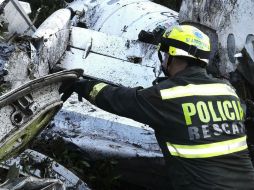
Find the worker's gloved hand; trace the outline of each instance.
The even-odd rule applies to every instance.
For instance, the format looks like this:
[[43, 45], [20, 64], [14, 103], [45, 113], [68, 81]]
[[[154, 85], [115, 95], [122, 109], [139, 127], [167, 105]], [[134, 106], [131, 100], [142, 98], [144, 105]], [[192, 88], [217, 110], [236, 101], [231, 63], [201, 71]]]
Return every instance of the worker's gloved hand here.
[[63, 93], [62, 98], [61, 96], [62, 101], [66, 101], [72, 94], [74, 92], [78, 93], [79, 101], [82, 101], [82, 97], [86, 99], [89, 99], [89, 94], [92, 89], [94, 85], [98, 83], [99, 82], [94, 80], [80, 79], [82, 80], [77, 80], [73, 82], [63, 83], [60, 88], [59, 91], [60, 95], [61, 94]]

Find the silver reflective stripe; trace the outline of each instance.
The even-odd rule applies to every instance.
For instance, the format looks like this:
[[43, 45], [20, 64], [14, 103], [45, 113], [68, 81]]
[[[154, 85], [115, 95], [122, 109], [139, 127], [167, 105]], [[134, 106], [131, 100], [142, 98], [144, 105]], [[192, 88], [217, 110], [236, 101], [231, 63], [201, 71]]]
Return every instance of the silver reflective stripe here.
[[233, 88], [226, 84], [216, 83], [214, 84], [205, 84], [197, 85], [191, 84], [184, 86], [179, 86], [167, 89], [162, 90], [160, 91], [162, 99], [164, 100], [190, 96], [208, 96], [225, 95], [229, 95], [233, 96], [238, 97]]
[[95, 99], [98, 94], [103, 88], [107, 86], [107, 84], [103, 83], [98, 83], [100, 84], [96, 84], [93, 88], [89, 95], [90, 99], [90, 101], [95, 101]]
[[179, 145], [175, 144], [167, 143], [168, 150], [170, 151], [171, 155], [176, 156], [187, 158], [205, 158], [217, 156], [224, 155], [236, 152], [247, 149], [246, 136], [235, 139], [214, 143], [198, 145]]

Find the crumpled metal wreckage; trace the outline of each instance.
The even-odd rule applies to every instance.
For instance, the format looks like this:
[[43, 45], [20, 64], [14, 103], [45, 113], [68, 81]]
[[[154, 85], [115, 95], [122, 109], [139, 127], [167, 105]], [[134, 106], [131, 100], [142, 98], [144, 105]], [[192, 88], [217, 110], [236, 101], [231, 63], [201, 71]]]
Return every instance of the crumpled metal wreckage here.
[[[52, 159], [38, 152], [33, 150], [27, 149], [18, 157], [7, 160], [0, 165], [2, 169], [3, 168], [7, 169], [8, 171], [6, 178], [7, 178], [6, 182], [0, 185], [0, 189], [20, 190], [23, 189], [45, 189], [49, 190], [54, 189], [63, 190], [67, 189], [84, 190], [89, 190], [90, 188], [81, 180], [73, 173], [63, 166], [56, 162]], [[47, 175], [47, 178], [43, 177]]]
[[[20, 3], [15, 0], [6, 0], [1, 2], [0, 6], [1, 10], [0, 18], [1, 22], [0, 59], [0, 79], [1, 90], [0, 103], [0, 160], [3, 161], [20, 154], [25, 148], [50, 122], [63, 105], [58, 90], [62, 82], [75, 80], [81, 76], [83, 71], [79, 69], [73, 70], [67, 70], [55, 73], [50, 71], [63, 54], [67, 46], [68, 40], [70, 22], [69, 18], [65, 18], [66, 21], [52, 27], [44, 31], [43, 25], [37, 29], [35, 28], [21, 5], [25, 5], [27, 9], [27, 3]], [[21, 178], [12, 179], [0, 185], [1, 189], [33, 189], [37, 188], [42, 189], [65, 189], [67, 185], [60, 181], [67, 180], [74, 177], [79, 180], [76, 183], [83, 184], [83, 190], [89, 188], [77, 177], [66, 169], [62, 169], [63, 174], [59, 180], [50, 179], [42, 179], [25, 176]], [[35, 157], [43, 158], [44, 156], [38, 153]], [[9, 165], [5, 163], [2, 167], [8, 169]], [[64, 28], [68, 29], [61, 33]], [[72, 184], [73, 188], [77, 184]]]
[[[60, 62], [60, 66], [67, 69], [82, 68], [86, 74], [97, 77], [129, 87], [139, 86], [148, 87], [159, 73], [159, 62], [156, 50], [157, 40], [166, 28], [182, 23], [190, 23], [201, 28], [210, 36], [212, 43], [212, 52], [208, 72], [220, 78], [233, 82], [232, 76], [239, 71], [248, 83], [252, 83], [253, 69], [250, 62], [244, 62], [237, 58], [246, 46], [251, 50], [247, 51], [253, 56], [253, 36], [254, 26], [250, 24], [253, 17], [252, 9], [254, 5], [253, 1], [249, 0], [244, 3], [237, 1], [232, 2], [210, 1], [183, 1], [179, 14], [171, 10], [148, 1], [122, 1], [109, 1], [99, 0], [97, 1], [74, 1], [68, 5], [78, 16], [76, 22], [83, 23], [84, 28], [73, 26], [71, 31], [69, 51], [66, 51]], [[93, 156], [98, 158], [102, 155], [112, 157], [132, 157], [136, 155], [143, 157], [149, 157], [153, 159], [162, 155], [154, 137], [153, 130], [142, 124], [104, 112], [86, 102], [79, 103], [74, 95], [54, 119], [56, 125], [50, 132], [63, 137], [66, 141], [70, 141], [87, 151]], [[242, 98], [253, 99], [253, 89], [249, 86], [242, 86], [245, 90], [237, 89], [239, 94], [242, 91], [249, 91], [252, 96]], [[250, 68], [243, 72], [242, 67]], [[247, 26], [242, 27], [243, 23]]]
[[[99, 0], [95, 1], [85, 0], [75, 0], [68, 4], [67, 8], [58, 10], [50, 16], [36, 30], [26, 13], [30, 11], [26, 4], [26, 12], [17, 0], [4, 0], [0, 5], [2, 12], [0, 16], [1, 21], [2, 39], [0, 45], [0, 83], [1, 87], [0, 108], [0, 129], [0, 159], [5, 159], [18, 154], [53, 118], [54, 126], [45, 132], [37, 141], [43, 141], [45, 136], [59, 137], [81, 148], [93, 159], [110, 158], [126, 159], [133, 158], [139, 163], [144, 158], [149, 158], [149, 168], [163, 158], [155, 138], [153, 130], [143, 124], [105, 112], [84, 101], [79, 103], [75, 94], [63, 106], [57, 89], [63, 80], [74, 80], [82, 75], [79, 69], [84, 70], [84, 74], [129, 87], [139, 86], [148, 87], [160, 73], [160, 66], [157, 54], [157, 48], [158, 40], [166, 28], [182, 23], [191, 23], [205, 30], [212, 40], [212, 54], [210, 59], [211, 63], [208, 69], [210, 73], [228, 80], [233, 80], [229, 77], [237, 70], [244, 78], [253, 87], [253, 40], [254, 26], [250, 24], [253, 17], [254, 2], [250, 0], [244, 2], [198, 1], [193, 4], [184, 0], [178, 18], [178, 13], [148, 0]], [[61, 72], [53, 73], [56, 67], [67, 70]], [[25, 178], [20, 184], [29, 184], [30, 178]], [[61, 185], [53, 179], [52, 184]], [[241, 27], [244, 22], [247, 27]], [[246, 89], [252, 93], [250, 88]], [[38, 185], [42, 182], [38, 180]], [[49, 182], [45, 182], [46, 187]]]
[[63, 184], [60, 180], [54, 179], [38, 179], [30, 176], [30, 177], [17, 178], [6, 182], [4, 184], [0, 185], [0, 188], [4, 190], [13, 190], [32, 189], [41, 189], [45, 190], [49, 189], [60, 190], [65, 190], [65, 188]]

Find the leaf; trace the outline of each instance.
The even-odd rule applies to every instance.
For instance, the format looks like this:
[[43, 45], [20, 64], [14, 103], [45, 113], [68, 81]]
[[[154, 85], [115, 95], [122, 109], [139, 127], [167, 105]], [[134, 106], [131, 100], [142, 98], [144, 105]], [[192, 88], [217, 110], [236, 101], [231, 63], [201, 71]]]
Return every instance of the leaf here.
[[81, 160], [81, 164], [85, 166], [86, 167], [91, 167], [91, 166], [88, 162], [83, 160], [82, 162]]

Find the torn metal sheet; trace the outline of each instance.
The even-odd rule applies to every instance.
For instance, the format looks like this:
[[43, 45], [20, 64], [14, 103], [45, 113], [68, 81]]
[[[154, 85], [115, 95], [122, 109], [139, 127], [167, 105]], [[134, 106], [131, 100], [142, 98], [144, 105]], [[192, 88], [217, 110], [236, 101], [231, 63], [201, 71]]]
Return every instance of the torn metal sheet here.
[[204, 26], [203, 30], [204, 29], [212, 39], [212, 47], [214, 53], [212, 59], [212, 63], [218, 68], [217, 72], [218, 72], [223, 76], [228, 77], [229, 73], [235, 71], [238, 63], [234, 55], [241, 52], [245, 45], [246, 41], [249, 36], [254, 34], [254, 27], [253, 23], [254, 17], [254, 1], [252, 0], [240, 1], [242, 0], [227, 1], [215, 0], [211, 1], [205, 0], [197, 0], [193, 1], [183, 0], [183, 2], [179, 14], [179, 22], [188, 22], [200, 24]]
[[[24, 40], [20, 43], [11, 43], [7, 44], [5, 43], [1, 43], [0, 56], [0, 63], [1, 63], [3, 67], [3, 71], [6, 71], [6, 74], [3, 73], [2, 77], [4, 81], [9, 83], [9, 90], [12, 89], [16, 88], [25, 83], [33, 79], [34, 75], [37, 71], [33, 70], [33, 65], [32, 65], [30, 57], [28, 53], [26, 53], [30, 51], [29, 44], [30, 43], [26, 40]], [[45, 72], [44, 75], [46, 74]]]
[[34, 33], [31, 38], [19, 37], [19, 40], [7, 43], [8, 42], [2, 42], [0, 45], [0, 67], [2, 72], [1, 76], [3, 81], [9, 83], [9, 89], [13, 89], [18, 87], [23, 84], [33, 79], [41, 77], [47, 75], [50, 71], [56, 64], [64, 53], [65, 50], [69, 41], [70, 27], [70, 10], [66, 9], [62, 9], [57, 11], [47, 19], [45, 21]]
[[54, 179], [38, 179], [30, 176], [30, 177], [17, 178], [12, 180], [10, 180], [3, 184], [0, 184], [0, 188], [4, 190], [24, 190], [22, 189], [31, 190], [37, 189], [42, 190], [66, 190], [66, 189], [64, 185], [60, 180]]
[[0, 160], [6, 159], [18, 154], [43, 128], [46, 127], [53, 117], [59, 110], [61, 108], [62, 104], [58, 90], [60, 85], [62, 81], [67, 80], [73, 80], [79, 77], [80, 75], [79, 71], [64, 71], [53, 74], [37, 79], [31, 81], [25, 84], [20, 87], [10, 91], [6, 93], [0, 97]]
[[75, 144], [83, 150], [88, 153], [90, 157], [95, 159], [108, 158], [123, 158], [146, 157], [153, 158], [158, 157], [162, 157], [162, 154], [158, 145], [152, 129], [145, 125], [132, 120], [108, 113], [92, 105], [86, 101], [81, 103], [77, 101], [77, 98], [74, 94], [64, 106], [54, 119], [54, 126], [46, 131], [46, 134], [50, 136], [61, 136], [67, 141], [69, 141]]
[[67, 46], [69, 41], [70, 29], [70, 25], [71, 11], [68, 9], [60, 9], [47, 18], [40, 26], [35, 32], [32, 37], [32, 56], [32, 61], [35, 65], [38, 64], [39, 66], [38, 71], [39, 69], [39, 76], [42, 76], [49, 73], [49, 72], [56, 64], [62, 56]]
[[[0, 167], [4, 168], [9, 169], [15, 164], [19, 169], [20, 174], [25, 177], [31, 175], [33, 184], [39, 188], [43, 188], [39, 185], [47, 186], [52, 183], [60, 185], [61, 189], [66, 189], [87, 190], [91, 189], [87, 185], [74, 174], [72, 172], [50, 158], [36, 151], [29, 149], [26, 150], [16, 158], [9, 159], [1, 164], [0, 163]], [[28, 178], [22, 178], [16, 180], [21, 181], [20, 185], [31, 185], [27, 179]], [[33, 186], [26, 186], [25, 190], [26, 189], [31, 189]], [[14, 185], [13, 180], [12, 183], [7, 182], [7, 184]], [[2, 184], [0, 187], [6, 187], [6, 184]], [[45, 178], [47, 179], [40, 179]]]
[[[0, 5], [3, 11], [0, 15], [1, 25], [0, 27], [1, 31], [0, 38], [1, 36], [0, 45], [0, 95], [12, 89], [17, 87], [26, 82], [30, 80], [32, 73], [28, 73], [30, 72], [31, 65], [29, 53], [30, 51], [29, 46], [29, 42], [24, 39], [19, 43], [14, 41], [15, 38], [22, 35], [26, 35], [24, 30], [30, 27], [25, 25], [26, 21], [32, 24], [28, 17], [21, 16], [26, 14], [22, 11], [19, 11], [23, 8], [20, 7], [17, 1], [2, 1]], [[25, 29], [19, 26], [27, 27]]]
[[18, 10], [14, 8], [11, 12], [9, 5], [12, 2], [8, 1], [4, 1], [0, 4], [0, 8], [2, 5], [2, 14], [0, 14], [0, 20], [1, 24], [0, 29], [0, 69], [0, 95], [6, 92], [11, 89], [16, 87], [28, 81], [30, 76], [28, 74], [30, 66], [30, 59], [28, 54], [29, 50], [29, 45], [28, 41], [24, 39], [21, 43], [13, 41], [17, 36], [21, 36], [16, 32], [19, 30], [18, 25], [16, 29], [14, 26], [9, 26], [9, 22], [13, 23], [12, 19], [20, 23], [17, 24], [22, 24], [23, 20], [24, 21], [22, 16], [13, 14], [8, 15], [5, 11], [7, 12], [14, 13]]

